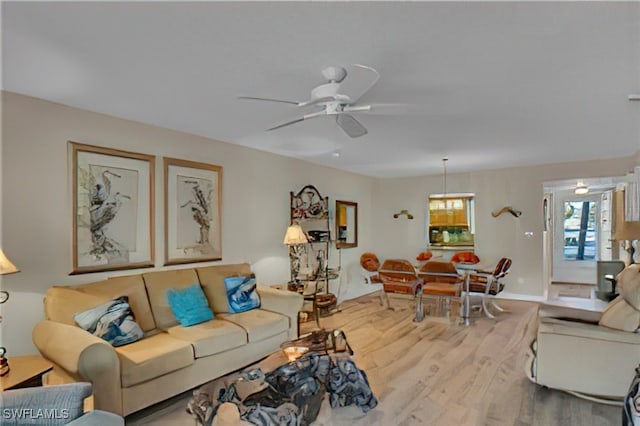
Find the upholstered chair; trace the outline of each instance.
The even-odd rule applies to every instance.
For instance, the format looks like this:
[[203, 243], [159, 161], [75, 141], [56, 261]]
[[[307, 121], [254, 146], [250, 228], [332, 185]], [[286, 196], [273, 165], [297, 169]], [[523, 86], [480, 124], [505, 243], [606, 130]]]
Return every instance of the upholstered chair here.
[[[50, 426], [66, 425], [71, 426], [124, 426], [124, 419], [116, 414], [99, 410], [84, 412], [84, 400], [92, 394], [92, 384], [87, 382], [76, 382], [67, 384], [9, 390], [2, 392], [0, 397], [3, 413], [1, 425], [5, 426], [31, 424]], [[8, 415], [14, 412], [16, 416]]]
[[380, 263], [378, 257], [374, 253], [366, 252], [361, 255], [360, 260], [361, 274], [363, 275], [364, 279], [367, 284], [379, 283], [381, 282], [378, 276], [378, 271], [380, 267]]
[[457, 301], [462, 308], [461, 300], [463, 279], [458, 273], [455, 266], [452, 262], [431, 260], [422, 265], [417, 275], [423, 280], [423, 295], [428, 297], [435, 298], [437, 311], [443, 312], [448, 319], [451, 315], [451, 301]]
[[386, 259], [383, 263], [379, 270], [378, 274], [381, 281], [382, 281], [385, 299], [388, 307], [389, 301], [387, 293], [405, 294], [413, 296], [415, 304], [415, 321], [421, 321], [423, 313], [422, 308], [422, 281], [418, 276], [412, 264], [407, 259]]
[[489, 305], [500, 312], [504, 312], [504, 309], [495, 303], [492, 299], [505, 288], [502, 280], [508, 273], [512, 264], [512, 260], [508, 258], [501, 258], [497, 264], [493, 271], [479, 269], [472, 271], [467, 275], [468, 285], [465, 285], [470, 293], [480, 294], [482, 298], [481, 301], [481, 308], [485, 315], [490, 318], [496, 318], [489, 309]]
[[481, 261], [479, 258], [474, 252], [468, 251], [462, 251], [456, 253], [451, 257], [450, 261], [454, 263], [477, 264]]
[[591, 311], [575, 308], [571, 310], [549, 304], [544, 304], [540, 306], [535, 340], [530, 345], [530, 356], [526, 371], [529, 379], [538, 384], [566, 391], [577, 396], [609, 404], [620, 404], [629, 392], [629, 382], [640, 359], [640, 265], [636, 264], [628, 266], [616, 276], [620, 295], [609, 303], [603, 312], [596, 315]]

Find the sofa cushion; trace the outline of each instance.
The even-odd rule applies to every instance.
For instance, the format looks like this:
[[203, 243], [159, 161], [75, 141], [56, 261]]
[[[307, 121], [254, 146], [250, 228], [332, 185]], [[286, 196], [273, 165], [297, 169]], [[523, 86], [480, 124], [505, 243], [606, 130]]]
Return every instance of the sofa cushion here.
[[112, 277], [104, 281], [76, 286], [78, 290], [87, 293], [107, 296], [110, 300], [120, 296], [127, 296], [136, 321], [144, 331], [150, 331], [156, 327], [152, 314], [145, 287], [142, 275], [135, 275]]
[[74, 317], [75, 312], [86, 310], [97, 306], [110, 300], [111, 298], [105, 295], [89, 294], [77, 290], [73, 287], [61, 287], [55, 286], [48, 289], [44, 299], [45, 317], [50, 320], [70, 325], [76, 325]]
[[228, 301], [224, 279], [227, 277], [234, 276], [247, 275], [251, 275], [251, 269], [248, 263], [240, 264], [218, 265], [196, 268], [197, 274], [211, 307], [216, 314], [221, 313], [231, 313], [232, 311]]
[[626, 302], [622, 296], [619, 296], [608, 304], [600, 320], [599, 325], [614, 329], [632, 332], [636, 331], [640, 326], [640, 311], [635, 310], [631, 305]]
[[188, 342], [193, 346], [196, 358], [199, 358], [219, 353], [242, 346], [247, 344], [247, 334], [243, 328], [230, 322], [218, 319], [214, 319], [200, 324], [189, 327], [183, 327], [179, 325], [166, 330], [168, 334], [172, 337]]
[[181, 326], [186, 327], [196, 325], [213, 319], [214, 315], [208, 304], [207, 300], [199, 283], [197, 283], [182, 289], [167, 289], [166, 294], [168, 302], [173, 313], [178, 320]]
[[230, 307], [233, 313], [238, 313], [243, 312], [260, 307], [260, 299], [257, 290], [255, 275], [253, 274], [247, 276], [241, 276], [225, 277], [225, 286]]
[[75, 314], [74, 318], [80, 327], [98, 337], [108, 342], [113, 346], [120, 346], [129, 344], [142, 338], [143, 332], [140, 327], [135, 321], [128, 300], [127, 296], [121, 296], [113, 300], [106, 302], [96, 307]]
[[194, 269], [184, 269], [180, 270], [169, 270], [145, 273], [142, 275], [146, 287], [153, 316], [156, 324], [158, 328], [165, 329], [177, 325], [178, 322], [171, 309], [167, 300], [166, 291], [171, 288], [176, 289], [186, 288], [198, 282], [198, 277]]
[[115, 348], [120, 360], [122, 387], [129, 387], [183, 368], [194, 363], [194, 356], [193, 349], [190, 343], [170, 336], [166, 333], [162, 332], [127, 345]]
[[288, 332], [289, 326], [289, 317], [276, 313], [260, 309], [254, 309], [243, 313], [229, 314], [225, 313], [218, 316], [220, 318], [238, 325], [246, 331], [249, 343], [260, 341], [283, 332]]

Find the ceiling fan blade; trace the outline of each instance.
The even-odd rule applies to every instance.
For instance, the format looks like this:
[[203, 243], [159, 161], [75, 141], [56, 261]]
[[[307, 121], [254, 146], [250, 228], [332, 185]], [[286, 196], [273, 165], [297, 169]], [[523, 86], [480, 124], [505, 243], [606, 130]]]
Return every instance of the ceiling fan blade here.
[[353, 64], [347, 71], [347, 75], [344, 80], [340, 83], [340, 92], [350, 97], [349, 104], [354, 104], [367, 92], [375, 85], [380, 77], [380, 74], [374, 69], [365, 65]]
[[306, 119], [303, 117], [298, 118], [275, 126], [266, 130], [269, 131], [274, 130], [287, 126], [300, 122], [305, 120]]
[[250, 100], [265, 101], [282, 103], [286, 103], [295, 105], [299, 105], [299, 102], [295, 101], [277, 99], [269, 98], [256, 97], [244, 96], [238, 96], [238, 99], [245, 100]]
[[336, 115], [336, 123], [341, 127], [348, 136], [355, 138], [362, 136], [368, 133], [367, 129], [359, 122], [355, 118], [349, 114], [343, 113]]
[[287, 126], [303, 121], [309, 119], [323, 115], [326, 115], [325, 111], [323, 110], [321, 111], [320, 111], [304, 115], [304, 116], [294, 119], [267, 129], [267, 131], [278, 129]]
[[374, 104], [360, 105], [348, 105], [343, 108], [343, 112], [356, 113], [365, 113], [369, 115], [379, 115], [400, 116], [404, 115], [408, 116], [413, 115], [418, 115], [424, 113], [424, 107], [414, 104], [392, 103], [372, 103]]

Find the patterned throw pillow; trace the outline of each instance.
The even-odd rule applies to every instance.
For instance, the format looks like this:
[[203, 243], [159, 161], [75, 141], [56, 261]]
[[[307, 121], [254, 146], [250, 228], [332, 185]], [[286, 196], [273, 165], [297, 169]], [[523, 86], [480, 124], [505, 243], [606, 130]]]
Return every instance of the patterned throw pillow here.
[[228, 299], [232, 313], [238, 313], [243, 312], [260, 307], [260, 300], [257, 291], [257, 286], [255, 276], [256, 275], [252, 274], [248, 276], [238, 276], [226, 277], [224, 281]]
[[143, 333], [140, 327], [135, 321], [134, 315], [128, 302], [128, 296], [122, 296], [115, 299], [88, 310], [80, 312], [74, 314], [74, 319], [79, 326], [85, 330], [103, 339], [108, 342], [113, 346], [122, 346], [136, 341], [143, 337]]
[[182, 326], [187, 327], [208, 321], [214, 318], [214, 314], [208, 304], [208, 302], [200, 285], [197, 283], [182, 289], [167, 289], [166, 294], [169, 305], [176, 318]]

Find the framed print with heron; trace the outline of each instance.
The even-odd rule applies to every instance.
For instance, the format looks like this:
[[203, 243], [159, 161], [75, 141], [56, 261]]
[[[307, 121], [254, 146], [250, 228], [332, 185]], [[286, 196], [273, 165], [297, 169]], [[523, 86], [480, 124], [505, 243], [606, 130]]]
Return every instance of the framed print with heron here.
[[69, 142], [72, 168], [73, 226], [73, 265], [71, 274], [149, 267], [154, 266], [154, 184], [155, 156], [73, 142]]
[[165, 212], [165, 265], [210, 261], [222, 259], [221, 218], [222, 186], [222, 166], [172, 158], [164, 158]]

